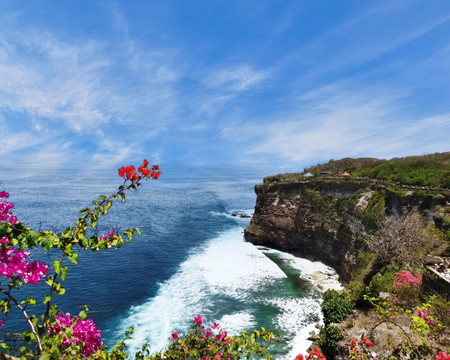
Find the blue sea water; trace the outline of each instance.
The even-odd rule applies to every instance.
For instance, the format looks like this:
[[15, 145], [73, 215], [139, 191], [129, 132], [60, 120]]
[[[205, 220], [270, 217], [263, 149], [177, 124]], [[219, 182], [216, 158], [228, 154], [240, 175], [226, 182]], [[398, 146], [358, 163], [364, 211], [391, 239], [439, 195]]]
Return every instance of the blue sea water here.
[[[99, 222], [99, 234], [105, 233], [110, 229], [123, 230], [129, 227], [140, 227], [142, 234], [119, 249], [103, 252], [79, 251], [79, 266], [70, 266], [69, 275], [65, 283], [66, 294], [56, 299], [63, 312], [78, 313], [84, 304], [89, 304], [90, 315], [102, 331], [104, 341], [111, 346], [132, 325], [135, 330], [133, 339], [128, 342], [131, 352], [137, 351], [144, 342], [149, 342], [155, 352], [165, 347], [173, 330], [183, 333], [191, 326], [193, 317], [199, 314], [204, 315], [206, 325], [218, 322], [231, 334], [264, 326], [282, 335], [282, 341], [273, 348], [275, 359], [293, 358], [292, 348], [305, 327], [320, 320], [319, 300], [313, 286], [306, 281], [299, 281], [300, 274], [276, 256], [267, 256], [266, 252], [243, 241], [243, 231], [249, 221], [230, 214], [252, 214], [255, 203], [254, 185], [262, 181], [263, 173], [232, 169], [188, 170], [166, 170], [157, 181], [146, 182], [137, 192], [129, 192], [125, 203], [115, 203], [108, 215]], [[0, 189], [10, 192], [10, 201], [15, 203], [14, 214], [27, 226], [37, 229], [60, 231], [75, 225], [79, 210], [87, 206], [101, 194], [110, 195], [121, 183], [115, 173], [110, 176], [94, 172], [49, 171], [37, 174], [27, 174], [11, 171], [0, 174]], [[5, 332], [24, 328], [23, 318], [13, 312], [5, 320]], [[36, 250], [31, 257], [51, 263], [58, 255]], [[30, 285], [21, 290], [21, 296], [34, 295], [45, 290], [45, 285], [34, 287]]]

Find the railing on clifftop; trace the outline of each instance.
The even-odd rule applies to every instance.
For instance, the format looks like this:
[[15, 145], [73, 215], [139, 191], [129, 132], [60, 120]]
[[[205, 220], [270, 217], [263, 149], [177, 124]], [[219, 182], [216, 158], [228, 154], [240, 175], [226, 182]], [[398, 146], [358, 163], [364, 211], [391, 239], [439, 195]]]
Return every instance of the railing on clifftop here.
[[446, 278], [440, 273], [434, 269], [429, 266], [424, 273], [422, 278], [422, 282], [421, 289], [423, 292], [430, 293], [438, 294], [444, 297], [448, 300], [450, 300], [450, 281]]

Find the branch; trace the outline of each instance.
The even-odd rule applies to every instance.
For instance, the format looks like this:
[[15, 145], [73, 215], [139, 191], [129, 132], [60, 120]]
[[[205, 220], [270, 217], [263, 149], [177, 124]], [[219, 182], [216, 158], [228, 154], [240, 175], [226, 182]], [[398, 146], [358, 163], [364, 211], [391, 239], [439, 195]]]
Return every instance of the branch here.
[[7, 296], [10, 300], [14, 302], [14, 303], [20, 311], [21, 311], [29, 325], [33, 334], [35, 334], [37, 343], [38, 345], [38, 354], [42, 354], [43, 351], [41, 341], [39, 336], [33, 323], [27, 313], [25, 309], [9, 292], [4, 289], [0, 287], [0, 292], [1, 292]]

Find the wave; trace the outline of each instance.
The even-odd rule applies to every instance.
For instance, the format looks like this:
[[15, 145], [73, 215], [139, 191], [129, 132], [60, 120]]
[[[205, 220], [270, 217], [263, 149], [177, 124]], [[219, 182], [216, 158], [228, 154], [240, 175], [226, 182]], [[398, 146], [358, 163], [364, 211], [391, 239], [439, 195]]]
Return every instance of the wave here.
[[177, 272], [167, 281], [160, 283], [156, 295], [138, 306], [131, 307], [126, 314], [114, 320], [111, 326], [122, 333], [133, 325], [135, 330], [133, 337], [128, 343], [131, 353], [136, 352], [144, 342], [151, 344], [151, 351], [156, 352], [162, 350], [168, 343], [168, 339], [174, 330], [185, 333], [191, 325], [193, 317], [199, 314], [204, 315], [206, 327], [216, 321], [231, 334], [235, 334], [263, 326], [286, 335], [286, 339], [290, 339], [278, 345], [279, 359], [292, 357], [290, 353], [301, 345], [303, 350], [307, 345], [297, 335], [319, 320], [320, 306], [317, 298], [311, 294], [293, 291], [287, 275], [259, 249], [243, 241], [242, 228], [237, 224], [233, 228], [221, 233], [201, 247], [192, 250], [187, 259], [179, 265]]

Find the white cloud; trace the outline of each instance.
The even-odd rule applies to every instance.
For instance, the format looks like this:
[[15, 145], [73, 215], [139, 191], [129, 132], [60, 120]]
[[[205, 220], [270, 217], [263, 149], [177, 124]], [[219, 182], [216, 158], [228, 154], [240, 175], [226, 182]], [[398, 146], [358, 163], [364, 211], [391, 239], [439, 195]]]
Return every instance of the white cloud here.
[[218, 89], [224, 91], [230, 91], [237, 92], [246, 91], [258, 87], [262, 82], [270, 77], [270, 72], [254, 70], [249, 64], [239, 64], [237, 65], [231, 66], [220, 69], [211, 69], [202, 80], [203, 84], [208, 87], [214, 89]]
[[325, 159], [352, 156], [371, 156], [383, 158], [419, 154], [426, 152], [448, 151], [448, 140], [444, 134], [450, 134], [450, 113], [433, 117], [404, 119], [398, 104], [400, 96], [380, 89], [355, 89], [351, 91], [340, 86], [329, 86], [310, 93], [301, 98], [297, 108], [281, 115], [276, 119], [271, 119], [268, 125], [261, 126], [255, 123], [234, 132], [254, 134], [254, 144], [246, 153], [253, 156], [269, 155], [294, 163], [303, 163], [312, 159]]

